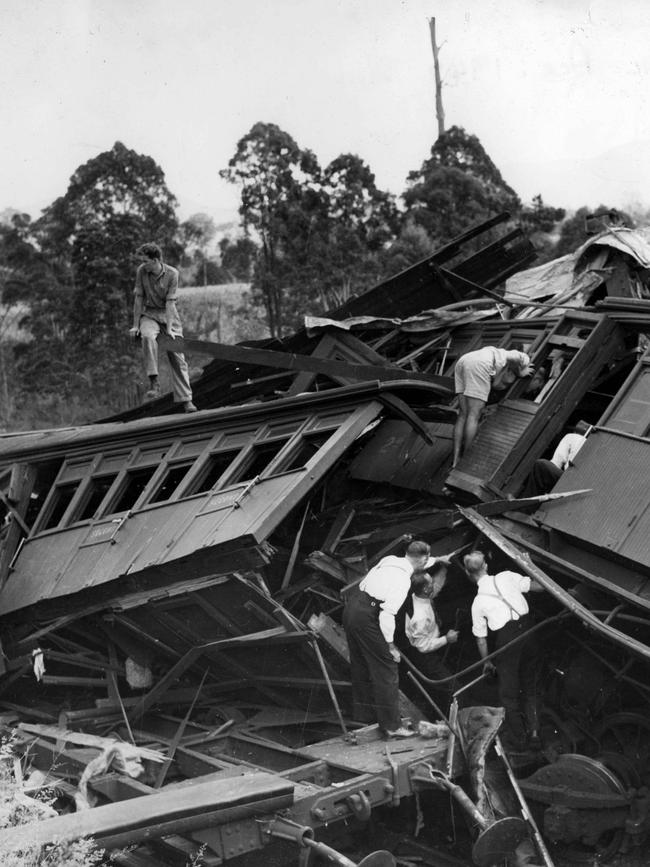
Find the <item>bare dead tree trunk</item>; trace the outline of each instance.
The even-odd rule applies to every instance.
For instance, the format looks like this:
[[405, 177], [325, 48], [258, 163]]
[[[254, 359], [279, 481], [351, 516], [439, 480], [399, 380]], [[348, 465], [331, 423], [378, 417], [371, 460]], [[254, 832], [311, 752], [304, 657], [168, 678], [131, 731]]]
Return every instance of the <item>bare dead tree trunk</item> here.
[[430, 18], [429, 22], [434, 63], [434, 67], [436, 94], [436, 114], [438, 125], [438, 136], [440, 137], [445, 131], [445, 120], [442, 99], [442, 83], [440, 75], [439, 58], [439, 52], [440, 48], [437, 44], [436, 40], [435, 25], [435, 18]]
[[222, 343], [222, 299], [219, 299], [216, 306], [217, 318], [216, 322], [217, 338], [217, 342]]

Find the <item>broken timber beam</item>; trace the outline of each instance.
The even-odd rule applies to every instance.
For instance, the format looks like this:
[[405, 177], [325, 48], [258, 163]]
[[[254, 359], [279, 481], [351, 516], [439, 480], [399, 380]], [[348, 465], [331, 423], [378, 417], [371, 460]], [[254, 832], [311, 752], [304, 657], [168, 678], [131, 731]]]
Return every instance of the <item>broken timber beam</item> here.
[[503, 514], [504, 512], [524, 509], [533, 506], [541, 505], [542, 503], [558, 499], [562, 499], [587, 493], [590, 493], [592, 489], [581, 489], [575, 491], [545, 494], [526, 498], [508, 499], [501, 499], [479, 504], [474, 507], [476, 512], [485, 517]]
[[56, 840], [67, 841], [91, 836], [108, 850], [176, 833], [183, 833], [267, 814], [290, 807], [293, 803], [294, 785], [289, 781], [267, 773], [260, 772], [203, 783], [198, 783], [185, 789], [181, 798], [176, 790], [165, 791], [58, 817], [0, 830], [0, 851], [6, 854], [34, 846], [43, 846]]
[[387, 361], [387, 367], [367, 364], [353, 364], [343, 361], [275, 351], [180, 338], [173, 338], [162, 334], [158, 339], [161, 347], [167, 351], [176, 352], [182, 351], [206, 354], [221, 360], [258, 367], [271, 367], [299, 371], [308, 371], [329, 376], [336, 376], [360, 382], [377, 381], [381, 382], [410, 380], [427, 383], [435, 388], [442, 394], [451, 396], [454, 392], [452, 378], [403, 370], [393, 366]]
[[459, 507], [459, 512], [472, 524], [521, 568], [523, 572], [538, 583], [569, 611], [573, 614], [585, 625], [609, 640], [640, 656], [650, 661], [650, 650], [649, 646], [603, 622], [542, 570], [533, 563], [528, 553], [523, 552], [508, 540], [485, 518], [472, 509]]
[[295, 641], [307, 640], [311, 637], [309, 632], [288, 632], [283, 625], [256, 633], [219, 640], [192, 647], [184, 654], [149, 692], [142, 696], [141, 700], [130, 712], [128, 716], [131, 721], [138, 719], [164, 695], [173, 683], [178, 680], [185, 671], [194, 664], [203, 653], [210, 651], [221, 651], [238, 647], [249, 647], [257, 644], [266, 645]]

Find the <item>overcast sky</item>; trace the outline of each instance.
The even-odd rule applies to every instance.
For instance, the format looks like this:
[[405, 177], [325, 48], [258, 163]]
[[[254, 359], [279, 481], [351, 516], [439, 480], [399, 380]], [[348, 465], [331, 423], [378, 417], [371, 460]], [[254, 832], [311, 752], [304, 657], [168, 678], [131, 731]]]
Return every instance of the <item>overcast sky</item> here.
[[35, 215], [65, 191], [74, 168], [120, 141], [132, 149], [152, 156], [165, 171], [169, 188], [179, 199], [182, 218], [201, 210], [225, 220], [237, 209], [237, 192], [218, 177], [242, 137], [256, 121], [274, 122], [315, 153], [323, 166], [343, 151], [359, 154], [376, 174], [378, 185], [399, 195], [409, 171], [420, 166], [437, 135], [429, 17], [436, 16], [441, 53], [446, 121], [476, 134], [510, 185], [526, 201], [540, 191], [549, 204], [568, 207], [639, 203], [650, 207], [650, 2], [644, 0], [344, 0], [0, 0], [0, 209], [15, 207]]

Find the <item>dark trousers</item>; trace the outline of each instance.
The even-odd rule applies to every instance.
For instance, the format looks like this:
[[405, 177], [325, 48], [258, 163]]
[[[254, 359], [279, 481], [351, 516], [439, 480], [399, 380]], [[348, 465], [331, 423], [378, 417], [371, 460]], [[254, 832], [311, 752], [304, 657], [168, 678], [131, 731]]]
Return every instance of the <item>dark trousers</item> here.
[[[424, 653], [416, 651], [410, 653], [409, 657], [417, 669], [426, 677], [431, 680], [444, 680], [452, 677], [453, 673], [447, 666], [443, 660], [444, 651], [438, 650]], [[447, 713], [453, 697], [453, 693], [457, 687], [455, 678], [449, 680], [445, 683], [437, 685], [422, 684], [443, 712]]]
[[519, 496], [523, 498], [542, 495], [550, 492], [562, 474], [562, 470], [549, 460], [543, 459], [537, 459], [534, 464], [523, 489]]
[[[532, 636], [528, 639], [522, 640], [495, 658], [494, 663], [497, 669], [499, 698], [505, 710], [505, 732], [518, 741], [525, 741], [527, 736], [526, 719], [532, 728], [535, 724], [535, 696], [536, 692], [535, 673], [537, 649], [536, 637]], [[524, 633], [530, 628], [531, 622], [528, 615], [516, 620], [511, 621], [495, 632], [495, 649], [499, 649]]]
[[376, 722], [383, 731], [392, 731], [400, 727], [398, 669], [397, 663], [391, 657], [388, 646], [379, 626], [379, 603], [361, 591], [352, 596], [347, 603], [343, 615], [343, 624], [349, 646], [353, 698], [353, 715], [356, 720], [369, 723]]

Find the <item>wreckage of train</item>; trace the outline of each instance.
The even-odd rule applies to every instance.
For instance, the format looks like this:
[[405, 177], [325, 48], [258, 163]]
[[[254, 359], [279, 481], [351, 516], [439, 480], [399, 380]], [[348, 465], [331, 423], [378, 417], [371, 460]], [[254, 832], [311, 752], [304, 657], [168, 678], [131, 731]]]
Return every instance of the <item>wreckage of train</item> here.
[[[509, 851], [514, 863], [573, 864], [642, 851], [649, 837], [650, 470], [650, 244], [641, 232], [608, 225], [574, 254], [535, 269], [531, 242], [502, 215], [467, 232], [415, 266], [337, 308], [289, 338], [235, 346], [184, 340], [183, 349], [212, 357], [194, 387], [199, 413], [179, 417], [168, 396], [114, 419], [77, 428], [5, 435], [0, 438], [0, 494], [6, 515], [0, 560], [1, 723], [22, 758], [25, 793], [43, 787], [56, 796], [59, 813], [33, 825], [0, 831], [2, 849], [90, 834], [123, 865], [291, 863], [390, 863], [499, 864]], [[462, 635], [446, 661], [459, 672], [453, 718], [411, 663], [402, 673], [404, 715], [435, 722], [428, 734], [394, 746], [352, 719], [347, 648], [339, 623], [344, 599], [369, 566], [413, 537], [427, 540], [438, 555], [481, 547], [496, 566], [532, 575], [547, 590], [534, 600], [536, 624], [544, 649], [537, 662], [540, 748], [509, 759], [499, 748], [495, 686], [482, 677], [468, 616], [472, 590], [455, 560], [439, 605], [442, 620]], [[463, 353], [485, 345], [524, 349], [539, 372], [535, 382], [519, 380], [491, 400], [470, 451], [451, 469], [455, 363]], [[534, 461], [550, 454], [563, 433], [580, 419], [591, 425], [585, 445], [547, 497], [520, 498]], [[497, 757], [508, 774], [496, 787], [488, 772]], [[521, 839], [529, 835], [538, 853], [522, 856]], [[449, 831], [466, 823], [466, 837]]]

